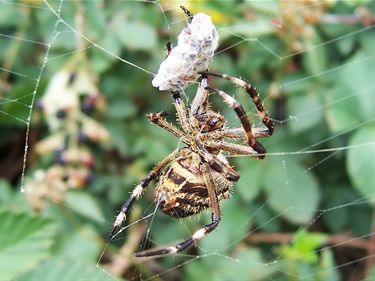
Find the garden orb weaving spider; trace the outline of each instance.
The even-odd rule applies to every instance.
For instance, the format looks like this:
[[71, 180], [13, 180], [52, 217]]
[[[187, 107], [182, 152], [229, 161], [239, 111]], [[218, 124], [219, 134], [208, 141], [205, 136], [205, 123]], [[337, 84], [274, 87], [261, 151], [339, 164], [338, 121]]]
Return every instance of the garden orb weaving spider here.
[[[237, 155], [244, 155], [260, 159], [264, 158], [266, 150], [256, 139], [271, 136], [275, 126], [264, 109], [255, 89], [243, 80], [226, 75], [213, 72], [200, 72], [202, 79], [196, 94], [188, 109], [186, 107], [178, 92], [173, 92], [174, 103], [177, 113], [177, 120], [181, 129], [167, 122], [164, 112], [147, 114], [151, 122], [175, 135], [184, 143], [185, 147], [177, 149], [154, 167], [149, 173], [133, 190], [129, 198], [122, 207], [115, 221], [107, 241], [109, 241], [118, 234], [117, 230], [121, 226], [135, 201], [140, 198], [145, 189], [153, 179], [157, 179], [155, 190], [155, 199], [158, 206], [165, 214], [175, 218], [182, 218], [197, 214], [210, 207], [212, 221], [195, 232], [191, 237], [175, 246], [154, 250], [136, 253], [136, 257], [143, 257], [178, 253], [191, 246], [216, 228], [220, 220], [220, 209], [219, 204], [221, 200], [229, 198], [234, 184], [241, 176], [228, 164], [222, 152]], [[218, 89], [209, 87], [207, 83], [207, 76], [215, 76], [229, 80], [236, 85], [244, 88], [252, 99], [262, 120], [266, 127], [262, 128], [252, 128], [246, 113], [241, 105], [236, 100], [226, 93]], [[229, 106], [233, 108], [241, 121], [242, 127], [236, 128], [227, 128], [225, 116], [212, 110], [209, 105], [208, 98], [210, 93], [220, 95]], [[227, 142], [223, 139], [243, 139], [247, 141], [248, 146]]]

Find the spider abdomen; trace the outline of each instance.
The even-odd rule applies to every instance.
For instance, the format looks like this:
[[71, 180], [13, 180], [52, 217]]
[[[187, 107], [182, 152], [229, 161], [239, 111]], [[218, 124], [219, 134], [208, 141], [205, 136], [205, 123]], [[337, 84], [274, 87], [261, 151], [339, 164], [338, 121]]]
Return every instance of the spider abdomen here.
[[[161, 177], [156, 187], [156, 197], [158, 201], [160, 209], [166, 214], [175, 218], [182, 218], [197, 214], [210, 207], [210, 202], [207, 185], [201, 171], [199, 169], [199, 164], [192, 160], [193, 157], [186, 157], [178, 160], [172, 163]], [[216, 190], [218, 201], [229, 198], [234, 185], [220, 174], [210, 169], [215, 185], [213, 188]]]

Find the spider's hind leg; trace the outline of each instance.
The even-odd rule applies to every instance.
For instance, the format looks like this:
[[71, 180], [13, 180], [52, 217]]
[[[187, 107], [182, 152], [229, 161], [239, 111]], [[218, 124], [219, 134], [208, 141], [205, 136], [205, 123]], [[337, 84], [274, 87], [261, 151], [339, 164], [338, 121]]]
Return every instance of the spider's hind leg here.
[[206, 235], [215, 229], [218, 225], [220, 221], [220, 214], [218, 218], [213, 212], [212, 215], [212, 222], [206, 225], [195, 232], [191, 237], [180, 243], [175, 246], [173, 246], [166, 248], [161, 249], [142, 252], [135, 253], [135, 257], [147, 257], [165, 255], [169, 254], [173, 254], [184, 251], [186, 249], [190, 247], [198, 241], [200, 240]]
[[121, 208], [120, 212], [117, 216], [109, 234], [106, 241], [108, 242], [112, 240], [119, 232], [118, 231], [119, 228], [126, 220], [127, 215], [131, 209], [135, 201], [140, 198], [142, 194], [152, 180], [156, 178], [167, 165], [175, 158], [178, 150], [170, 154], [163, 160], [156, 165], [149, 173], [133, 190], [129, 198]]

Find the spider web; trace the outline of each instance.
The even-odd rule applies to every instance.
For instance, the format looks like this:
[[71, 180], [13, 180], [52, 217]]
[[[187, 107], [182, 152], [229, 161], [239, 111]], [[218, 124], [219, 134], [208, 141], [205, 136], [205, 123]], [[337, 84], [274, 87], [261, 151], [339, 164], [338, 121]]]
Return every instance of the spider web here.
[[[374, 241], [374, 208], [375, 182], [373, 173], [375, 158], [374, 39], [369, 34], [374, 31], [374, 5], [368, 1], [282, 1], [214, 1], [114, 1], [62, 1], [1, 1], [0, 28], [1, 72], [0, 120], [2, 128], [1, 200], [2, 234], [15, 240], [1, 242], [1, 279], [50, 280], [96, 280], [194, 280], [198, 279], [255, 280], [371, 280], [375, 250], [370, 241]], [[105, 244], [105, 236], [112, 224], [115, 211], [152, 166], [181, 144], [160, 129], [149, 126], [144, 113], [163, 111], [174, 112], [171, 97], [152, 88], [151, 79], [163, 58], [163, 42], [169, 40], [175, 44], [177, 35], [188, 21], [179, 8], [180, 4], [211, 15], [218, 29], [220, 47], [211, 66], [212, 70], [243, 78], [255, 85], [276, 126], [275, 135], [262, 141], [269, 155], [262, 161], [233, 156], [229, 158], [241, 174], [232, 198], [221, 205], [222, 220], [218, 228], [199, 242], [196, 248], [172, 256], [146, 260], [132, 258], [133, 252], [170, 245], [189, 237], [200, 226], [210, 222], [209, 213], [179, 222], [160, 213], [153, 202], [152, 184], [144, 197], [134, 206], [129, 225], [110, 243]], [[96, 101], [97, 115], [79, 114], [65, 132], [55, 115], [48, 115], [48, 106], [54, 102], [42, 98], [49, 93], [60, 93], [56, 100], [65, 102], [68, 95], [64, 90], [77, 77], [84, 77], [84, 88], [73, 89], [80, 94], [79, 105], [90, 97]], [[74, 146], [77, 156], [64, 155], [64, 165], [55, 166], [56, 144], [67, 144], [73, 131], [88, 125], [85, 136], [90, 138], [91, 144]], [[225, 81], [213, 80], [214, 85], [235, 96], [244, 106], [255, 126], [261, 126], [258, 116], [244, 92]], [[228, 118], [230, 127], [240, 126], [235, 113], [216, 97], [212, 97], [214, 106]], [[194, 95], [197, 85], [191, 85], [184, 94], [187, 104]], [[61, 138], [44, 142], [48, 134], [57, 135]], [[69, 189], [62, 184], [67, 173], [70, 177]], [[21, 270], [14, 267], [21, 260], [25, 267]], [[242, 17], [228, 15], [232, 11]], [[116, 42], [111, 35], [117, 33]], [[173, 122], [173, 114], [167, 118]]]

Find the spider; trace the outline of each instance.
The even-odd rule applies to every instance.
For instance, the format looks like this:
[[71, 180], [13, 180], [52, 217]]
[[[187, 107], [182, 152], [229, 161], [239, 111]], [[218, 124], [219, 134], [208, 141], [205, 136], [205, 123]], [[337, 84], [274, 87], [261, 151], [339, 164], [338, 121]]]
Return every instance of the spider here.
[[[217, 227], [221, 218], [219, 205], [221, 201], [230, 197], [234, 182], [239, 181], [240, 175], [228, 163], [222, 152], [238, 155], [243, 155], [260, 159], [265, 157], [266, 150], [256, 139], [271, 136], [274, 130], [274, 124], [263, 107], [255, 88], [241, 79], [214, 72], [204, 71], [199, 73], [202, 78], [196, 94], [188, 109], [178, 92], [172, 92], [179, 128], [165, 120], [166, 112], [152, 113], [147, 115], [152, 123], [166, 130], [181, 140], [186, 145], [174, 151], [154, 167], [148, 174], [134, 189], [117, 216], [107, 240], [109, 241], [118, 234], [117, 230], [121, 226], [135, 201], [140, 198], [143, 192], [152, 180], [156, 179], [155, 194], [156, 203], [163, 213], [174, 218], [184, 218], [201, 212], [209, 208], [211, 209], [211, 222], [198, 230], [189, 238], [175, 246], [135, 253], [135, 257], [143, 257], [156, 256], [181, 252], [194, 244]], [[241, 104], [222, 90], [208, 86], [208, 76], [216, 76], [227, 80], [245, 89], [254, 103], [265, 127], [261, 128], [253, 128]], [[226, 119], [222, 114], [211, 109], [208, 99], [210, 94], [219, 94], [227, 104], [232, 107], [241, 121], [242, 127], [236, 128], [227, 128]], [[224, 139], [245, 139], [248, 145], [243, 145], [224, 141]]]

